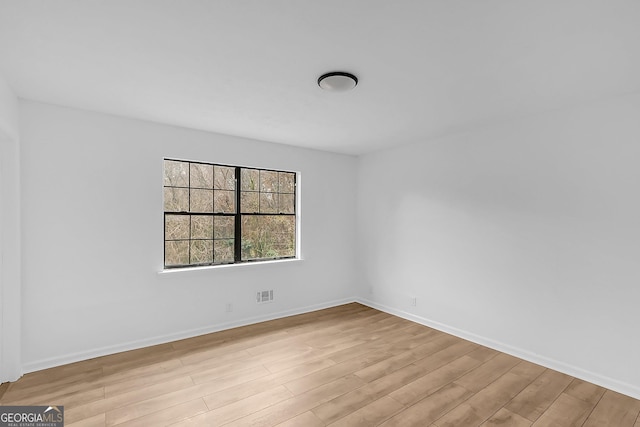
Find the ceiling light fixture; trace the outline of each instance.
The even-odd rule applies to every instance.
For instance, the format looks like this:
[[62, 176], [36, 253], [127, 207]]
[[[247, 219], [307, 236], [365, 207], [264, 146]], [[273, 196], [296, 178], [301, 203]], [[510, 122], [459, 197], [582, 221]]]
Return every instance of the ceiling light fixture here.
[[318, 84], [322, 89], [334, 92], [342, 92], [350, 90], [356, 87], [358, 80], [356, 76], [350, 73], [344, 72], [331, 72], [323, 75], [318, 78]]

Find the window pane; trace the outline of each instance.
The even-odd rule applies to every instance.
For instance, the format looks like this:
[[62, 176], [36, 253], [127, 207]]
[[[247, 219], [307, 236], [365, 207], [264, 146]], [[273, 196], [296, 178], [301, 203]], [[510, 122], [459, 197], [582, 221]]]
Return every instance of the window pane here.
[[260, 193], [260, 213], [278, 213], [277, 206], [277, 193]]
[[279, 192], [284, 193], [293, 193], [295, 189], [295, 173], [279, 172]]
[[259, 191], [259, 170], [253, 169], [247, 169], [243, 168], [241, 171], [242, 191]]
[[235, 213], [235, 191], [215, 190], [214, 198], [215, 196], [214, 205], [214, 212], [219, 213]]
[[279, 213], [286, 213], [291, 214], [295, 213], [295, 208], [294, 210], [295, 202], [295, 194], [279, 194]]
[[189, 239], [189, 215], [165, 215], [165, 240]]
[[213, 217], [211, 216], [191, 215], [191, 239], [213, 239]]
[[243, 213], [254, 213], [259, 212], [259, 192], [241, 192], [241, 209]]
[[278, 192], [278, 172], [260, 170], [260, 192]]
[[166, 241], [165, 244], [165, 266], [170, 266], [185, 265], [189, 264], [189, 241]]
[[254, 216], [242, 215], [242, 229], [241, 252], [242, 260], [249, 260], [263, 257], [263, 252], [266, 252], [265, 247], [266, 246], [262, 240], [259, 230], [260, 225], [259, 224], [260, 216]]
[[196, 163], [192, 163], [190, 166], [190, 188], [204, 188], [211, 189], [213, 186], [213, 165], [200, 164]]
[[168, 160], [164, 160], [164, 185], [169, 186], [188, 187], [189, 183], [188, 179], [188, 173], [189, 163], [187, 162], [174, 161]]
[[203, 263], [211, 264], [213, 261], [213, 240], [191, 240], [191, 264], [205, 264]]
[[291, 257], [295, 256], [295, 216], [261, 215], [242, 215], [242, 259], [244, 260], [285, 257]]
[[191, 212], [213, 212], [213, 190], [191, 189]]
[[222, 240], [214, 240], [214, 257], [216, 263], [223, 263], [234, 262], [234, 239], [226, 239]]
[[164, 190], [164, 210], [167, 212], [187, 212], [189, 208], [189, 190], [181, 188], [165, 187]]
[[[206, 265], [265, 259], [295, 257], [296, 236], [295, 173], [184, 161], [164, 160], [163, 183], [165, 217], [165, 267], [185, 267], [191, 265]], [[240, 259], [235, 258], [235, 243], [239, 243], [241, 250]], [[238, 220], [244, 225], [242, 229], [235, 228]], [[241, 187], [235, 177], [239, 170]]]
[[279, 257], [295, 257], [295, 216], [290, 216], [277, 216], [273, 217], [273, 223], [269, 226], [274, 237], [273, 242], [274, 247]]
[[235, 190], [235, 168], [231, 167], [215, 166], [215, 184], [214, 189]]
[[215, 217], [214, 222], [215, 226], [214, 231], [214, 239], [233, 239], [234, 235], [235, 223], [234, 217]]

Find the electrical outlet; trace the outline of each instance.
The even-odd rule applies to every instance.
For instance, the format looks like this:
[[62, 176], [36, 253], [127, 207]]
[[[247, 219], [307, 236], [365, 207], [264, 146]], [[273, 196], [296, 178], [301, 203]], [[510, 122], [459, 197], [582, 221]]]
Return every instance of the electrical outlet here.
[[226, 306], [226, 312], [232, 312], [233, 310], [233, 304], [231, 303], [227, 303]]
[[411, 297], [411, 306], [417, 306], [417, 297]]

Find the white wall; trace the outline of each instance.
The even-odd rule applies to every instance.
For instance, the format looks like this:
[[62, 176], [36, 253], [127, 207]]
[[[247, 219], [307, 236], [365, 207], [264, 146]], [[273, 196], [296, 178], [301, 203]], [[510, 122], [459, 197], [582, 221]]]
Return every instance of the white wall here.
[[[23, 243], [23, 362], [26, 371], [176, 338], [349, 301], [354, 298], [355, 258], [355, 158], [173, 127], [30, 102], [21, 102]], [[188, 272], [159, 274], [163, 261], [162, 157], [169, 157], [299, 171], [301, 179], [302, 243], [303, 261], [229, 267]], [[255, 291], [274, 288], [276, 302], [256, 305]], [[233, 303], [233, 313], [224, 312], [227, 302]]]
[[19, 131], [17, 98], [0, 75], [0, 383], [15, 380], [21, 375], [21, 349], [20, 336], [21, 330], [20, 271], [20, 193], [19, 170]]
[[2, 134], [5, 139], [18, 140], [19, 133], [18, 110], [18, 102], [16, 97], [12, 90], [0, 74], [0, 134]]
[[[559, 111], [402, 148], [365, 155], [359, 161], [358, 184], [358, 236], [361, 296], [372, 305], [418, 320], [640, 398], [640, 342], [637, 338], [640, 321], [640, 95], [636, 94], [567, 111]], [[415, 308], [410, 304], [413, 296], [418, 297]]]

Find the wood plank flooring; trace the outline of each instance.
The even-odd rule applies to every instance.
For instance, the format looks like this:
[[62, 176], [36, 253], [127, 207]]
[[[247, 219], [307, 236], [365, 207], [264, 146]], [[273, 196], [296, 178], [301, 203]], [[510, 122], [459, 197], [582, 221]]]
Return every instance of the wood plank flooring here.
[[64, 405], [66, 426], [303, 426], [430, 426], [434, 427], [497, 426], [590, 426], [640, 427], [640, 401], [560, 373], [358, 304], [347, 305], [156, 346], [98, 358], [28, 374], [16, 382], [0, 386], [0, 405]]

